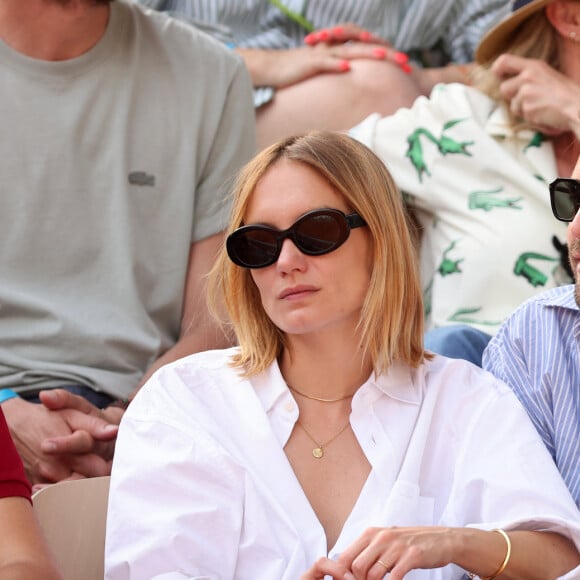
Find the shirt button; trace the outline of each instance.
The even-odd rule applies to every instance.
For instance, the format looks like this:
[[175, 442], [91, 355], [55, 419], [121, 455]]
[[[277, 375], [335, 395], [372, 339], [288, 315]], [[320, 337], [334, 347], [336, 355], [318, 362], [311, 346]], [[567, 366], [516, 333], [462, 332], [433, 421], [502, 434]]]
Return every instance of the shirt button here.
[[284, 407], [285, 411], [290, 412], [294, 410], [295, 406], [293, 402], [287, 401], [284, 405]]

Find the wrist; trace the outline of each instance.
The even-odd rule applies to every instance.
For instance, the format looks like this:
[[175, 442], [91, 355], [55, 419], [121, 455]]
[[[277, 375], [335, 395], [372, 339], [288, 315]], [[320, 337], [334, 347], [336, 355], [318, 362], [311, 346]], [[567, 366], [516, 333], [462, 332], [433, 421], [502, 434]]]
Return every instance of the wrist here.
[[14, 390], [7, 388], [3, 389], [0, 389], [0, 405], [1, 405], [6, 401], [16, 398], [20, 398], [20, 396]]

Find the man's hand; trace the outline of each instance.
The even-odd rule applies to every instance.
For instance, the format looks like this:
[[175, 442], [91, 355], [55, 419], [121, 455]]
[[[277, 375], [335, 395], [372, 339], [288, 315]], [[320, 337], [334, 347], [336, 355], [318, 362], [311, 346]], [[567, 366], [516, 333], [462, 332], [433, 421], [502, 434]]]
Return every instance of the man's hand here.
[[60, 389], [52, 391], [43, 392], [40, 396], [44, 404], [31, 403], [19, 398], [10, 399], [2, 405], [13, 439], [23, 461], [28, 476], [32, 484], [60, 481], [64, 479], [108, 475], [111, 467], [113, 450], [118, 427], [103, 416], [102, 412], [83, 398]]
[[509, 104], [511, 112], [547, 135], [557, 135], [571, 130], [580, 137], [580, 85], [556, 70], [543, 61], [504, 54], [495, 61], [491, 69], [500, 81], [500, 94]]

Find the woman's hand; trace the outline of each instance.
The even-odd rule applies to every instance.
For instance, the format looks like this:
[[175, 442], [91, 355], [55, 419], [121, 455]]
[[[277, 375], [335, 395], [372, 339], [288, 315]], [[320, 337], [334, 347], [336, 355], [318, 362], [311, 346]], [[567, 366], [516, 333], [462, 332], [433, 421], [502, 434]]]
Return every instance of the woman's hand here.
[[355, 24], [349, 22], [330, 27], [317, 30], [307, 35], [304, 39], [305, 44], [312, 46], [322, 43], [329, 44], [343, 44], [349, 42], [357, 42], [377, 44], [387, 46], [392, 46], [389, 42], [375, 35], [363, 28]]
[[500, 81], [500, 94], [508, 102], [512, 113], [548, 135], [557, 135], [572, 130], [580, 139], [580, 85], [556, 70], [543, 61], [504, 54], [495, 61], [491, 69]]

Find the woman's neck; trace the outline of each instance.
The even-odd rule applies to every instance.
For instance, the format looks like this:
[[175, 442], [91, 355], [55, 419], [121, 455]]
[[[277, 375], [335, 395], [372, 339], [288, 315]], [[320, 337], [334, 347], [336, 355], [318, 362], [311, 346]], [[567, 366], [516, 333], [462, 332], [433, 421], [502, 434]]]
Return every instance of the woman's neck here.
[[334, 399], [354, 394], [359, 387], [367, 380], [372, 371], [372, 364], [363, 357], [357, 341], [351, 335], [348, 340], [338, 340], [336, 336], [315, 339], [295, 336], [290, 338], [288, 347], [283, 352], [279, 362], [281, 371], [288, 385], [297, 390], [304, 395], [327, 399]]

